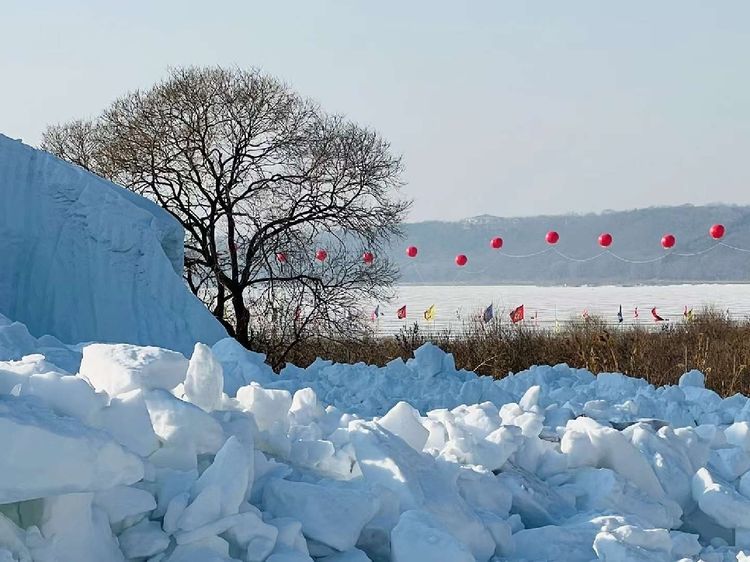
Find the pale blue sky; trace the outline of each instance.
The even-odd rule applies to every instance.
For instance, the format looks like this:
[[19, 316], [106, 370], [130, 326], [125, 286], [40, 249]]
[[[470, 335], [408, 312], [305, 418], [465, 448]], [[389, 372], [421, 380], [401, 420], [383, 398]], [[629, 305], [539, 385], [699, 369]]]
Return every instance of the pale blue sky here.
[[300, 93], [318, 100], [329, 111], [346, 113], [351, 119], [378, 129], [405, 158], [407, 194], [415, 200], [411, 219], [454, 219], [485, 213], [505, 216], [631, 208], [662, 204], [721, 202], [750, 203], [750, 0], [509, 1], [303, 0], [296, 1], [2, 0], [0, 7], [0, 132], [36, 144], [46, 123], [95, 114], [123, 92], [158, 81], [168, 66], [191, 64], [255, 65], [291, 83]]

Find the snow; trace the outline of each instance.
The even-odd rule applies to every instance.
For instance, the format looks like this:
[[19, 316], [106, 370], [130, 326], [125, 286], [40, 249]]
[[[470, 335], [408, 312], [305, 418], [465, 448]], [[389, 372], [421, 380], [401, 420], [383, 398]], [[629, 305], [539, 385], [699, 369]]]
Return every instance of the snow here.
[[[0, 141], [0, 194], [17, 212], [0, 211], [0, 246], [9, 245], [0, 270], [0, 320], [0, 562], [110, 561], [189, 562], [356, 562], [647, 561], [744, 561], [750, 553], [750, 399], [739, 394], [725, 399], [705, 387], [704, 374], [691, 370], [674, 386], [657, 388], [619, 373], [592, 373], [562, 365], [537, 367], [496, 380], [456, 369], [453, 357], [426, 343], [407, 361], [395, 360], [384, 367], [338, 364], [319, 359], [305, 369], [289, 364], [276, 376], [259, 356], [225, 337], [185, 291], [172, 267], [180, 265], [181, 237], [170, 218], [147, 203], [77, 169], [2, 137]], [[83, 265], [64, 278], [65, 268], [78, 259]], [[115, 206], [127, 222], [112, 217]]]
[[392, 547], [392, 562], [407, 562], [419, 560], [440, 560], [444, 562], [475, 562], [475, 558], [468, 549], [446, 530], [431, 518], [428, 514], [417, 511], [406, 511], [401, 516], [391, 535]]
[[184, 395], [186, 400], [209, 412], [219, 408], [221, 404], [224, 383], [222, 366], [215, 358], [210, 348], [203, 344], [196, 343], [184, 380]]
[[[703, 378], [690, 372], [678, 386], [657, 388], [617, 373], [597, 375], [564, 366], [536, 367], [498, 381], [456, 369], [451, 357], [427, 343], [408, 362], [395, 361], [383, 368], [317, 361], [306, 370], [289, 365], [280, 376], [270, 374], [261, 357], [222, 340], [211, 348], [197, 343], [190, 357], [162, 348], [124, 344], [86, 344], [74, 348], [33, 338], [22, 326], [0, 316], [0, 339], [7, 346], [0, 357], [0, 446], [5, 453], [0, 459], [0, 554], [11, 560], [281, 561], [376, 562], [429, 560], [495, 562], [507, 560], [738, 560], [750, 551], [750, 404], [744, 395], [723, 399], [703, 386]], [[43, 348], [80, 354], [71, 373], [41, 354]]]
[[179, 224], [161, 208], [141, 197], [70, 164], [4, 136], [0, 135], [0, 303], [0, 313], [26, 325], [31, 333], [38, 337], [48, 333], [66, 343], [89, 341], [156, 345], [189, 354], [197, 341], [211, 345], [226, 335], [224, 329], [189, 291], [181, 279], [183, 263], [183, 231]]
[[78, 372], [94, 389], [103, 391], [113, 396], [135, 389], [147, 389], [160, 388], [171, 390], [185, 380], [189, 362], [182, 354], [155, 347], [142, 347], [124, 344], [91, 344], [83, 349], [81, 364]]

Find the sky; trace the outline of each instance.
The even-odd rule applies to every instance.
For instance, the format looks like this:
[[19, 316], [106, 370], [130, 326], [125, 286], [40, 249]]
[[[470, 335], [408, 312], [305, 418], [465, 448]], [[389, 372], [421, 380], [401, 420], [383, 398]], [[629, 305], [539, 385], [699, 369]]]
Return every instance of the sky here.
[[631, 0], [624, 2], [593, 0], [412, 0], [278, 0], [273, 2], [249, 0], [128, 0], [0, 0], [0, 132], [36, 145], [46, 125], [95, 115], [126, 91], [147, 87], [162, 78], [170, 66], [215, 64], [259, 68], [280, 78], [327, 109], [378, 131], [404, 159], [404, 195], [414, 200], [409, 220], [453, 220], [484, 214], [507, 216], [596, 212], [672, 204], [721, 202], [750, 205], [750, 4], [745, 0]]

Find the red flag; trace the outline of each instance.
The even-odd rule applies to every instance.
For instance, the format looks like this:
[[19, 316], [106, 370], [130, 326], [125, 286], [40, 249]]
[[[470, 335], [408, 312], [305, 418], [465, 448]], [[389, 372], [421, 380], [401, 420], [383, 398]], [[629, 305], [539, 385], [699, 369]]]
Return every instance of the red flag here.
[[397, 318], [400, 319], [405, 319], [407, 315], [406, 305], [403, 306], [397, 310]]
[[510, 318], [512, 323], [516, 323], [524, 319], [524, 305], [520, 305], [520, 306], [513, 310], [510, 314]]
[[655, 307], [651, 309], [651, 313], [655, 321], [659, 322], [664, 321], [664, 318], [663, 318], [657, 314], [656, 307]]

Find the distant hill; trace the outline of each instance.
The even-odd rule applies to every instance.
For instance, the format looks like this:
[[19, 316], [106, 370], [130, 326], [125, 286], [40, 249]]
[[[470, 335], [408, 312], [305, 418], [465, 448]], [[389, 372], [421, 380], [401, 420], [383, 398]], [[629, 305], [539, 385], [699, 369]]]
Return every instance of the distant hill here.
[[[547, 231], [556, 230], [561, 235], [556, 249], [574, 259], [587, 259], [602, 251], [596, 240], [601, 232], [610, 232], [615, 238], [610, 250], [628, 260], [648, 260], [665, 254], [660, 244], [661, 237], [668, 232], [676, 236], [678, 242], [673, 252], [699, 252], [715, 244], [708, 234], [709, 227], [716, 222], [726, 225], [725, 243], [750, 250], [750, 207], [722, 205], [700, 206], [685, 205], [677, 207], [660, 207], [620, 212], [610, 211], [598, 214], [506, 218], [484, 215], [455, 222], [430, 221], [405, 224], [406, 237], [401, 245], [393, 248], [393, 256], [400, 265], [403, 283], [498, 284], [614, 284], [728, 282], [750, 282], [750, 254], [720, 247], [698, 256], [684, 257], [673, 255], [655, 263], [636, 264], [620, 261], [610, 254], [583, 263], [569, 260], [552, 252], [529, 258], [512, 258], [502, 254], [528, 255], [547, 249], [544, 237]], [[503, 237], [504, 245], [501, 251], [493, 250], [488, 243], [493, 236]], [[458, 253], [466, 254], [470, 262], [463, 269], [455, 266], [454, 259]], [[419, 256], [413, 260], [406, 257], [404, 250], [409, 244], [419, 247]]]

